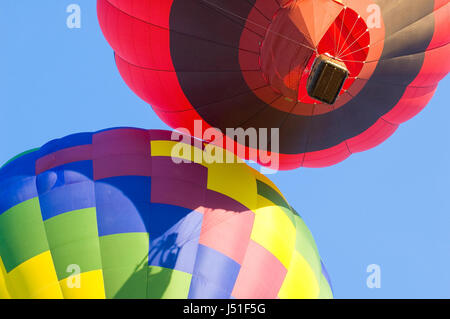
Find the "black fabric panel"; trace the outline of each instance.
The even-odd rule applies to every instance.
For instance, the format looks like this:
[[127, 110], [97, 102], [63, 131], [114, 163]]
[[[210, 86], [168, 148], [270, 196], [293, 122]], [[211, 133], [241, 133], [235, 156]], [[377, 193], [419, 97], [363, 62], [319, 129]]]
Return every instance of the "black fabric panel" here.
[[386, 26], [386, 38], [395, 33], [422, 19], [434, 11], [434, 0], [394, 0], [396, 1], [388, 0], [374, 0], [381, 8], [384, 21], [389, 23]]
[[[232, 39], [229, 35], [227, 39], [228, 45], [226, 46], [217, 42], [207, 41], [201, 38], [186, 36], [188, 35], [173, 32], [170, 37], [171, 53], [174, 66], [178, 73], [194, 71], [196, 72], [227, 71], [240, 71], [240, 66], [238, 62], [239, 52], [236, 48], [239, 46], [239, 39]], [[185, 79], [181, 78], [179, 82], [183, 85], [192, 85], [189, 78]], [[224, 37], [219, 40], [224, 43]], [[187, 87], [185, 92], [189, 92], [189, 87]], [[210, 76], [215, 76], [212, 72]], [[181, 77], [185, 75], [180, 74]]]
[[[204, 72], [200, 73], [192, 72], [186, 72], [182, 74], [178, 72], [178, 77], [183, 80], [184, 85], [183, 89], [187, 89], [191, 96], [195, 96], [195, 105], [197, 110], [199, 111], [209, 104], [216, 103], [223, 101], [225, 103], [224, 107], [232, 101], [232, 98], [251, 91], [247, 84], [243, 81], [241, 72]], [[206, 109], [201, 112], [210, 112]], [[256, 103], [253, 99], [250, 103]]]
[[377, 77], [372, 77], [369, 83], [376, 82], [387, 85], [390, 84], [397, 86], [396, 90], [400, 90], [403, 92], [405, 87], [409, 85], [417, 76], [423, 64], [424, 58], [424, 53], [420, 52], [415, 54], [385, 59], [384, 58], [378, 62], [379, 69], [383, 72], [381, 76]]
[[[170, 28], [176, 30], [182, 30], [186, 33], [197, 35], [201, 33], [204, 38], [217, 39], [226, 38], [231, 47], [227, 47], [204, 41], [198, 38], [188, 38], [172, 32], [170, 40], [172, 60], [181, 86], [185, 94], [202, 118], [209, 124], [220, 129], [225, 132], [226, 128], [236, 127], [267, 105], [253, 94], [240, 72], [226, 72], [227, 71], [240, 70], [238, 47], [245, 20], [240, 20], [240, 28], [236, 22], [230, 27], [230, 15], [215, 14], [216, 10], [206, 4], [201, 0], [175, 0], [172, 6], [170, 21]], [[242, 17], [247, 17], [252, 8], [249, 2], [254, 3], [254, 1], [230, 0], [208, 0], [229, 11]], [[183, 70], [194, 70], [203, 71], [203, 73], [193, 72], [183, 72]], [[225, 72], [210, 72], [212, 70], [221, 70]]]
[[[404, 56], [424, 52], [423, 45], [425, 43], [429, 43], [434, 34], [434, 14], [423, 16], [427, 11], [421, 11], [415, 15], [416, 20], [412, 19], [407, 20], [411, 20], [411, 24], [407, 24], [403, 29], [395, 31], [395, 33], [389, 33], [391, 34], [385, 41], [385, 48], [383, 54], [383, 59], [388, 59], [388, 58]], [[419, 3], [426, 3], [424, 1]], [[397, 19], [394, 20], [398, 23]]]
[[237, 48], [239, 43], [239, 37], [246, 22], [243, 17], [247, 17], [254, 4], [255, 0], [248, 1], [242, 0], [174, 0], [170, 15], [170, 29], [182, 32], [197, 37], [228, 44]]
[[[205, 101], [214, 100], [220, 95], [208, 85], [218, 75], [213, 72], [206, 75], [193, 84], [192, 78], [183, 72], [177, 73], [183, 91], [194, 107], [199, 106], [198, 112], [209, 125], [220, 128], [224, 132], [227, 127], [235, 127], [241, 125], [244, 129], [248, 127], [280, 127], [280, 153], [295, 154], [323, 150], [334, 146], [365, 131], [396, 105], [402, 96], [407, 85], [416, 78], [423, 64], [424, 53], [406, 56], [412, 52], [424, 52], [429, 45], [434, 31], [434, 19], [426, 18], [417, 23], [420, 33], [411, 41], [414, 34], [401, 30], [433, 12], [434, 0], [379, 0], [386, 29], [387, 41], [379, 63], [373, 75], [361, 92], [347, 104], [332, 112], [315, 116], [305, 116], [289, 114], [268, 106], [252, 93], [238, 96], [234, 99], [229, 99], [204, 107]], [[171, 38], [171, 56], [176, 70], [196, 69], [201, 70], [213, 70], [219, 66], [234, 70], [239, 69], [238, 50], [229, 50], [210, 42], [199, 43], [194, 39], [187, 41], [172, 33]], [[219, 28], [227, 18], [223, 16], [221, 22], [216, 15], [199, 10], [201, 0], [175, 0], [172, 7], [170, 29], [180, 30], [184, 25], [185, 32], [196, 34], [196, 30], [205, 28], [205, 37], [220, 37], [224, 35], [228, 42], [238, 47], [242, 28], [230, 27]], [[228, 11], [237, 12], [242, 16], [247, 16], [250, 9], [243, 5], [246, 1], [214, 0], [222, 7], [226, 6]], [[235, 76], [228, 81], [229, 85], [245, 91], [246, 84], [243, 77]], [[202, 87], [210, 89], [203, 90], [203, 95], [210, 95], [206, 100], [200, 91]], [[248, 120], [252, 114], [256, 114], [254, 119]], [[416, 30], [414, 25], [410, 30]], [[190, 49], [195, 46], [195, 50]]]
[[[200, 115], [205, 114], [210, 118], [214, 119], [214, 127], [220, 128], [224, 134], [227, 128], [243, 127], [242, 123], [256, 114], [267, 106], [264, 102], [256, 98], [252, 91], [238, 95], [233, 98], [214, 103], [198, 108], [197, 111]], [[206, 121], [210, 124], [210, 122]]]

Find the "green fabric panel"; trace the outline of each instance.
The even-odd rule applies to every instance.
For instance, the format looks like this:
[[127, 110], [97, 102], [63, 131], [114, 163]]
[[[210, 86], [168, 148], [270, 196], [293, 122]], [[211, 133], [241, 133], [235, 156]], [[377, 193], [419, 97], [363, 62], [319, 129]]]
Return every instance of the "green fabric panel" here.
[[45, 230], [40, 209], [39, 199], [36, 197], [16, 205], [0, 215], [0, 251], [7, 273], [25, 261], [42, 253], [49, 249]]
[[262, 196], [273, 202], [275, 204], [286, 208], [290, 210], [290, 206], [280, 194], [275, 190], [271, 187], [265, 183], [257, 179], [256, 178], [257, 186], [257, 193]]
[[296, 212], [292, 210], [290, 206], [286, 201], [278, 192], [268, 185], [261, 181], [257, 179], [257, 192], [259, 195], [264, 197], [272, 202], [283, 210], [289, 218], [295, 227], [295, 221], [294, 216], [297, 216]]
[[89, 208], [65, 213], [44, 221], [49, 245], [59, 281], [66, 278], [72, 274], [67, 271], [67, 267], [72, 264], [78, 265], [83, 273], [94, 270], [101, 269], [101, 262], [100, 247], [98, 235], [96, 212], [96, 208]]
[[153, 299], [186, 299], [188, 296], [192, 275], [181, 271], [155, 266], [150, 266], [148, 270], [148, 298]]
[[321, 271], [322, 269], [320, 258], [316, 244], [313, 237], [311, 233], [304, 222], [299, 216], [295, 216], [296, 226], [296, 238], [295, 247], [296, 251], [300, 253], [305, 259], [311, 267], [314, 272], [317, 279], [319, 280], [322, 273]]
[[320, 290], [318, 298], [321, 299], [333, 299], [333, 294], [331, 288], [328, 283], [324, 275], [322, 273], [320, 279], [319, 284]]
[[121, 234], [117, 234], [100, 237], [100, 247], [101, 251], [103, 275], [105, 284], [105, 292], [107, 298], [117, 298], [121, 299], [136, 298], [146, 298], [147, 294], [147, 282], [149, 241], [149, 237], [148, 233], [125, 233]]
[[299, 213], [292, 207], [291, 206], [291, 210], [294, 215], [301, 217]]

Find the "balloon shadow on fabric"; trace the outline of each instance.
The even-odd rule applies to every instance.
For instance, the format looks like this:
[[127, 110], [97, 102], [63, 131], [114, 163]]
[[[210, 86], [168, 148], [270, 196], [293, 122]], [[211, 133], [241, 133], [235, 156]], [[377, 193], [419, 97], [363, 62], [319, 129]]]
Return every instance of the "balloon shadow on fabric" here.
[[[140, 285], [145, 277], [148, 284], [146, 298], [161, 299], [164, 295], [171, 280], [173, 272], [173, 268], [177, 260], [181, 247], [178, 246], [176, 242], [178, 234], [173, 233], [153, 241], [156, 242], [151, 247], [149, 253], [144, 256], [131, 276], [116, 294], [115, 298], [125, 298], [129, 295], [129, 291], [138, 285]], [[149, 265], [156, 264], [163, 268], [159, 271], [150, 271]]]

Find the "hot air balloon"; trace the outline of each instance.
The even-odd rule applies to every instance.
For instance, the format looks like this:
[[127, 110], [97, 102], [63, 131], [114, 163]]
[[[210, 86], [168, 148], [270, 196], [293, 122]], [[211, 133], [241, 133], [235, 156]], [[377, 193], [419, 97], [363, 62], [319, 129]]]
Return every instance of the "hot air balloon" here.
[[250, 155], [252, 147], [226, 133], [226, 128], [279, 128], [279, 149], [273, 148], [273, 143], [259, 144], [257, 148], [279, 153], [279, 168], [320, 167], [336, 164], [352, 154], [375, 147], [392, 135], [399, 125], [419, 113], [433, 96], [439, 81], [450, 71], [449, 20], [450, 5], [447, 0], [252, 0], [245, 1], [237, 0], [98, 0], [98, 16], [101, 29], [115, 53], [116, 64], [124, 80], [135, 93], [149, 104], [160, 118], [173, 128], [183, 127], [194, 133], [194, 120], [202, 120], [203, 130], [214, 127], [228, 142], [225, 147], [234, 152], [240, 145], [248, 148], [244, 157], [271, 166], [257, 156]]
[[300, 216], [294, 211], [274, 184], [266, 177], [242, 162], [227, 164], [208, 160], [208, 146], [189, 137], [165, 131], [130, 128], [115, 128], [98, 132], [76, 134], [52, 141], [37, 149], [19, 155], [0, 169], [0, 298], [288, 298], [332, 298], [329, 278], [320, 258], [313, 237]]

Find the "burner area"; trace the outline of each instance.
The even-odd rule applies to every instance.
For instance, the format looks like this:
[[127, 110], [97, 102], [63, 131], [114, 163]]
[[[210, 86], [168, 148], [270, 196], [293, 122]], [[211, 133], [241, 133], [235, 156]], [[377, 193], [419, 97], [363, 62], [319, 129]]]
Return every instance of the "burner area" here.
[[307, 91], [309, 96], [315, 99], [328, 104], [334, 104], [341, 91], [344, 84], [349, 75], [349, 71], [346, 67], [345, 63], [326, 55], [319, 55], [315, 60], [307, 82]]

